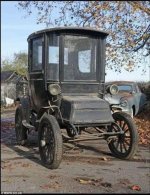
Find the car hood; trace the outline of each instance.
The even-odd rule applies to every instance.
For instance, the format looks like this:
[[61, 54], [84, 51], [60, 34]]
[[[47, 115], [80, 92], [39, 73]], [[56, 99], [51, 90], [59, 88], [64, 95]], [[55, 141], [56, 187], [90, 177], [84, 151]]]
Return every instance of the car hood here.
[[115, 95], [107, 94], [105, 94], [105, 100], [109, 102], [111, 104], [120, 104], [120, 99], [123, 99], [121, 98], [126, 99], [127, 99], [133, 96], [132, 94], [128, 93], [119, 93]]

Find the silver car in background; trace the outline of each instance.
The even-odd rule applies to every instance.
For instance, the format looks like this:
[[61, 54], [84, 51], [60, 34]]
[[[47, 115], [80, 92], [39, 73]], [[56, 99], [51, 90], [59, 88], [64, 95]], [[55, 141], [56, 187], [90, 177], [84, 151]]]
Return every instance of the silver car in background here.
[[141, 92], [141, 91], [137, 83], [136, 82], [126, 81], [112, 81], [114, 82], [110, 82], [106, 83], [106, 88], [113, 84], [114, 85], [118, 87], [118, 93], [113, 95], [109, 93], [106, 93], [105, 96], [105, 100], [106, 100], [113, 106], [113, 110], [116, 111], [121, 111], [125, 112], [130, 115], [131, 115], [132, 118], [136, 115], [143, 109], [147, 102], [147, 99], [145, 94]]

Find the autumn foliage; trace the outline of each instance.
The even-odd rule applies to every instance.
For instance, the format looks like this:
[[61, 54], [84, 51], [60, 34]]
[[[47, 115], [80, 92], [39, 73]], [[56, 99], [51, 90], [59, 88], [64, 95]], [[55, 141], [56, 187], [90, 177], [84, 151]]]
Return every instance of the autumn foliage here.
[[[136, 67], [143, 66], [143, 64], [146, 64], [146, 58], [150, 53], [150, 25], [149, 21], [150, 17], [150, 1], [18, 1], [18, 7], [21, 11], [25, 11], [26, 15], [31, 15], [35, 12], [37, 17], [35, 22], [38, 24], [44, 23], [47, 28], [51, 27], [66, 26], [90, 27], [105, 31], [109, 33], [106, 46], [107, 52], [106, 54], [107, 58], [107, 67], [120, 72], [123, 66], [127, 71], [132, 71]], [[145, 71], [145, 68], [142, 69]]]
[[134, 116], [134, 120], [136, 124], [138, 130], [139, 136], [139, 144], [150, 146], [150, 101], [148, 104], [141, 113], [139, 113], [135, 118]]

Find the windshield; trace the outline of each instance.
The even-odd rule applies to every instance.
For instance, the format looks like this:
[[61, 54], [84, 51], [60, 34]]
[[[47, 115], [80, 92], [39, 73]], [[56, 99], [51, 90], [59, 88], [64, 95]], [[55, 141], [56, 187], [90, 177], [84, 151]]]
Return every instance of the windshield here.
[[74, 80], [96, 80], [96, 56], [97, 48], [96, 39], [83, 36], [78, 36], [66, 35], [64, 38], [64, 79], [65, 81]]
[[118, 87], [119, 91], [132, 92], [133, 90], [132, 85], [118, 85]]

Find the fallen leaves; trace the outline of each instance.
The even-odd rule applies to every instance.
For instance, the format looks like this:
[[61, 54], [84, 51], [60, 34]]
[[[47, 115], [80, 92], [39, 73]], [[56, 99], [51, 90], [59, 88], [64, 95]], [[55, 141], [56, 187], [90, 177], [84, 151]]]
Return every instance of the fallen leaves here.
[[108, 188], [108, 187], [111, 188], [112, 186], [112, 184], [107, 182], [103, 182], [105, 183], [101, 183], [102, 186]]
[[18, 161], [13, 163], [15, 164], [13, 165], [18, 165], [23, 163], [19, 161]]
[[150, 105], [148, 106], [139, 114], [135, 117], [134, 118], [135, 123], [137, 127], [139, 136], [139, 144], [147, 146], [150, 145]]
[[6, 179], [8, 180], [4, 180], [1, 182], [11, 183], [10, 179]]
[[89, 180], [79, 179], [79, 183], [82, 184], [88, 184], [92, 182], [93, 181]]
[[29, 163], [25, 163], [18, 161], [17, 163], [17, 161], [13, 163], [11, 163], [8, 161], [4, 162], [3, 162], [1, 166], [1, 169], [4, 169], [10, 171], [13, 169], [17, 168], [18, 166], [23, 167], [27, 167], [25, 168], [30, 167], [33, 166]]
[[4, 162], [4, 165], [1, 165], [1, 169], [8, 169], [6, 170], [11, 171], [13, 169], [12, 164], [7, 164], [7, 166]]
[[31, 164], [27, 163], [24, 163], [20, 166], [25, 167], [31, 167]]
[[102, 159], [102, 160], [107, 161], [109, 160], [107, 158], [103, 156]]
[[132, 183], [130, 181], [129, 179], [122, 178], [124, 179], [119, 179], [119, 184], [126, 185], [126, 186]]
[[137, 185], [133, 185], [132, 187], [131, 185], [131, 189], [137, 191], [141, 191], [141, 187]]
[[47, 178], [50, 179], [54, 179], [58, 177], [59, 176], [53, 175], [48, 175]]
[[41, 186], [39, 186], [43, 189], [48, 189], [52, 187], [52, 185], [50, 184], [45, 184]]
[[79, 182], [81, 184], [87, 185], [88, 184], [96, 186], [102, 186], [107, 188], [111, 188], [112, 186], [112, 184], [108, 182], [101, 182], [104, 180], [102, 178], [98, 179], [83, 178], [76, 178], [75, 180]]
[[53, 183], [45, 184], [40, 186], [40, 188], [45, 189], [54, 188], [52, 189], [56, 188], [55, 189], [60, 187], [59, 183], [56, 181]]
[[[103, 179], [102, 178], [98, 179], [92, 179], [88, 178], [84, 177], [86, 178], [76, 178], [75, 180], [79, 182], [80, 184], [87, 185], [101, 186], [107, 188], [111, 188], [113, 187], [111, 183], [107, 182], [103, 182]], [[131, 184], [129, 180], [127, 179], [121, 179], [119, 183], [120, 184], [122, 184], [128, 187], [132, 190], [137, 191], [141, 191], [141, 187], [138, 185], [132, 185], [131, 187]]]

